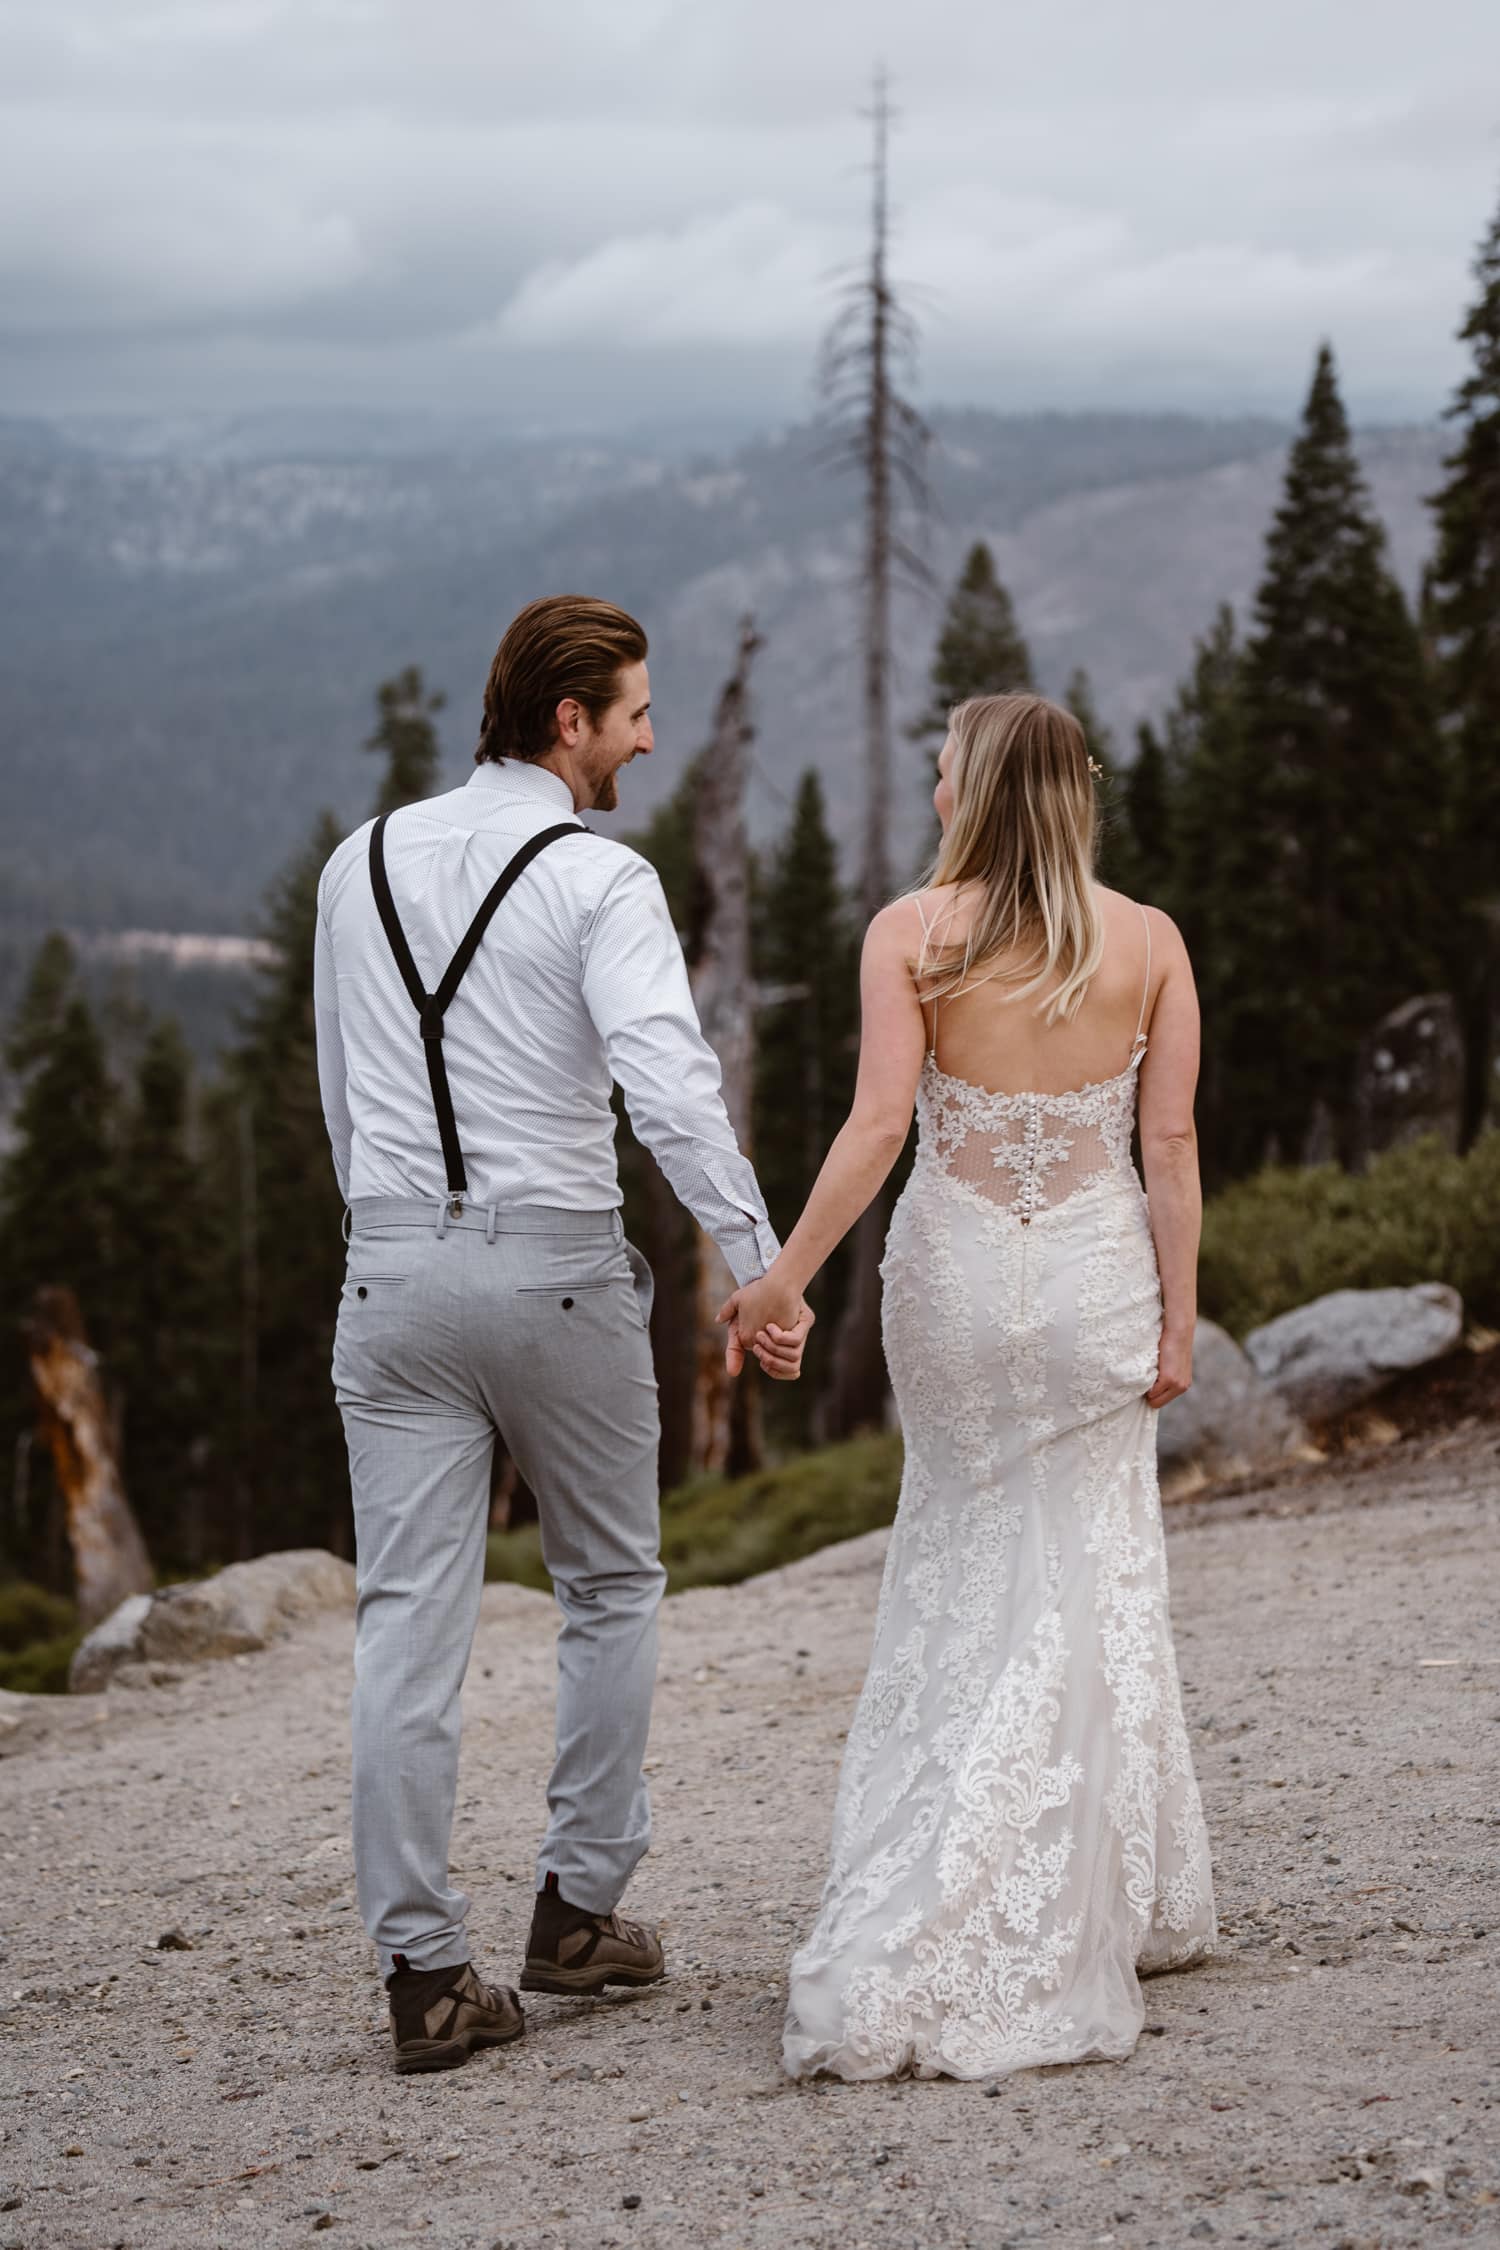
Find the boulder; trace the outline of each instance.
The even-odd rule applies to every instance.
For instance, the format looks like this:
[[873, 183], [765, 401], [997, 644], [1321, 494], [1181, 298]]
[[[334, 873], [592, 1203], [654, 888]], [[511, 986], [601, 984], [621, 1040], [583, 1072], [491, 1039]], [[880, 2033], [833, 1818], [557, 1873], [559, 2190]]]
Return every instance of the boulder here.
[[299, 1620], [328, 1610], [353, 1609], [355, 1596], [354, 1566], [321, 1549], [280, 1551], [228, 1567], [206, 1580], [175, 1585], [125, 1601], [82, 1642], [70, 1667], [69, 1688], [75, 1692], [99, 1689], [128, 1666], [130, 1679], [152, 1678], [153, 1668], [251, 1652], [286, 1634]]
[[1308, 1443], [1307, 1431], [1297, 1414], [1263, 1381], [1244, 1350], [1217, 1324], [1200, 1318], [1195, 1329], [1193, 1383], [1189, 1390], [1158, 1413], [1158, 1460], [1164, 1479], [1187, 1482], [1194, 1472], [1208, 1478], [1271, 1469], [1296, 1453]]
[[1361, 1046], [1355, 1077], [1355, 1165], [1361, 1170], [1373, 1155], [1434, 1133], [1451, 1152], [1459, 1147], [1464, 1095], [1465, 1051], [1456, 1005], [1448, 994], [1430, 994], [1412, 998], [1384, 1016]]
[[1463, 1303], [1455, 1289], [1436, 1282], [1401, 1288], [1336, 1291], [1289, 1312], [1249, 1333], [1244, 1348], [1258, 1373], [1293, 1411], [1313, 1421], [1330, 1419], [1366, 1401], [1401, 1374], [1445, 1355], [1459, 1344], [1463, 1329]]
[[157, 1596], [143, 1593], [127, 1597], [88, 1634], [75, 1651], [70, 1664], [68, 1684], [71, 1692], [90, 1692], [103, 1687], [119, 1667], [141, 1660], [140, 1635]]

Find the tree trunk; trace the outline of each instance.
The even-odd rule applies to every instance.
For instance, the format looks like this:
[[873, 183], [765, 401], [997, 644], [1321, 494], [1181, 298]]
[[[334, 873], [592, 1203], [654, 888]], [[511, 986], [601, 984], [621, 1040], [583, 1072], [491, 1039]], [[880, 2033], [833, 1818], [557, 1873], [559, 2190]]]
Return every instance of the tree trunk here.
[[58, 1486], [64, 1500], [75, 1569], [77, 1606], [81, 1625], [88, 1630], [131, 1595], [152, 1591], [154, 1575], [146, 1547], [125, 1495], [112, 1421], [99, 1378], [97, 1357], [87, 1341], [77, 1300], [71, 1290], [54, 1286], [37, 1292], [25, 1330], [31, 1373], [41, 1407], [40, 1427], [52, 1454]]
[[1477, 933], [1460, 978], [1457, 994], [1465, 1049], [1464, 1088], [1459, 1147], [1466, 1154], [1491, 1120], [1497, 1062], [1497, 1024], [1500, 1020], [1500, 912], [1490, 908], [1481, 913]]
[[249, 1559], [254, 1553], [254, 1465], [258, 1414], [260, 1293], [259, 1280], [257, 1165], [253, 1112], [249, 1100], [242, 1098], [236, 1108], [239, 1193], [239, 1317], [238, 1356], [239, 1398], [239, 1443], [234, 1478], [233, 1548], [237, 1560]]
[[[694, 997], [703, 1033], [719, 1058], [725, 1107], [742, 1151], [750, 1152], [754, 1046], [748, 851], [744, 806], [749, 747], [755, 734], [749, 716], [748, 682], [751, 663], [760, 643], [751, 619], [742, 620], [736, 664], [720, 695], [712, 741], [701, 763], [695, 808], [695, 891], [687, 951]], [[758, 1396], [751, 1380], [732, 1383], [724, 1368], [725, 1331], [713, 1318], [735, 1284], [718, 1246], [700, 1230], [697, 1267], [696, 1356], [692, 1426], [693, 1466], [742, 1474], [760, 1465], [762, 1455]]]
[[[860, 892], [867, 923], [888, 903], [890, 888], [890, 646], [892, 541], [892, 389], [890, 377], [890, 302], [887, 269], [887, 110], [882, 82], [877, 89], [872, 245], [869, 284], [868, 389], [861, 449], [866, 483], [863, 644], [866, 812]], [[836, 1337], [825, 1421], [831, 1437], [846, 1437], [881, 1420], [887, 1386], [880, 1330], [880, 1266], [887, 1219], [887, 1199], [882, 1190], [856, 1224], [847, 1299]]]
[[640, 1149], [640, 1177], [646, 1227], [641, 1247], [653, 1270], [655, 1284], [651, 1320], [651, 1334], [657, 1381], [661, 1430], [659, 1472], [662, 1489], [669, 1492], [688, 1477], [694, 1465], [693, 1418], [697, 1379], [697, 1229], [692, 1226], [693, 1252], [691, 1263], [688, 1254], [689, 1219], [648, 1150]]

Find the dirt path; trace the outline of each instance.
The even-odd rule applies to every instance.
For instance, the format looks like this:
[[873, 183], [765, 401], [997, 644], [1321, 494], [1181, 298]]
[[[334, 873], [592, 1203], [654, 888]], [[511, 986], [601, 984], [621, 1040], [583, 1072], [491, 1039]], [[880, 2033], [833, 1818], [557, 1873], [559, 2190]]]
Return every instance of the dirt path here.
[[[391, 2076], [383, 2002], [354, 1912], [347, 1825], [348, 1620], [330, 1621], [267, 1654], [199, 1668], [176, 1685], [66, 1703], [40, 1740], [15, 1737], [0, 1767], [0, 2242], [37, 2250], [264, 2245], [322, 2234], [362, 2245], [838, 2245], [1123, 2245], [1500, 2243], [1497, 2008], [1500, 1692], [1495, 1625], [1500, 1433], [1493, 1424], [1170, 1516], [1173, 1612], [1227, 1938], [1220, 1959], [1147, 1986], [1147, 2032], [1130, 2061], [1026, 2073], [1002, 2085], [791, 2086], [777, 2067], [784, 1963], [820, 1888], [839, 1745], [867, 1651], [882, 1541], [865, 1539], [738, 1590], [690, 1593], [667, 1604], [655, 1737], [657, 1840], [631, 1902], [665, 1921], [674, 1976], [654, 1993], [600, 2003], [537, 2002], [522, 2046], [434, 2079]], [[552, 1609], [543, 1596], [490, 1588], [471, 1680], [455, 1854], [476, 1901], [477, 1958], [513, 1981], [524, 1932], [550, 1725]], [[193, 1950], [151, 1948], [175, 1924]]]

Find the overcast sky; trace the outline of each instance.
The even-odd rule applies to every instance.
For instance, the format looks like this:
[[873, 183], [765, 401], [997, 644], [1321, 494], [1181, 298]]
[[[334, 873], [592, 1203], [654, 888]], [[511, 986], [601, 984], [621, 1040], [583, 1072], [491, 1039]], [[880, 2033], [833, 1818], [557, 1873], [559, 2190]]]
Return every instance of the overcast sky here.
[[868, 128], [858, 115], [872, 63], [885, 57], [901, 115], [893, 146], [897, 276], [911, 285], [923, 327], [920, 393], [927, 402], [1296, 411], [1319, 335], [1333, 337], [1351, 404], [1362, 417], [1429, 417], [1452, 388], [1473, 249], [1500, 196], [1500, 7], [1495, 0], [1031, 0], [273, 0], [0, 0], [0, 409], [175, 408], [309, 402], [496, 409], [522, 426], [611, 428], [804, 413], [832, 275], [861, 254]]

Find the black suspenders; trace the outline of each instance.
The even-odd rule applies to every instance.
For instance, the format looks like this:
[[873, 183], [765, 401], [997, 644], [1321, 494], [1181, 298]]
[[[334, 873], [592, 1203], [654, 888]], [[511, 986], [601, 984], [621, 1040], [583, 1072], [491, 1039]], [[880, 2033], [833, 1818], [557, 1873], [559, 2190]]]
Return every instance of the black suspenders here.
[[484, 900], [433, 994], [425, 992], [394, 904], [385, 865], [383, 835], [389, 815], [383, 815], [374, 823], [370, 844], [370, 872], [376, 907], [406, 989], [418, 1013], [450, 1197], [457, 1200], [468, 1191], [443, 1053], [443, 1018], [494, 914], [513, 883], [538, 854], [564, 835], [591, 833], [577, 822], [558, 824], [528, 839], [505, 867]]

